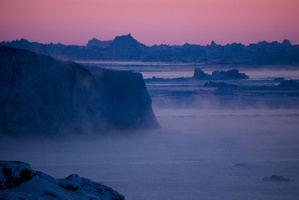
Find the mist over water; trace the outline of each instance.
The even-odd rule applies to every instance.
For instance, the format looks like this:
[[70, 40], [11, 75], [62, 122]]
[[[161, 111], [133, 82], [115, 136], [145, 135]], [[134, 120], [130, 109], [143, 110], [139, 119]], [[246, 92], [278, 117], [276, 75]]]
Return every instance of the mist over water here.
[[[154, 111], [162, 128], [148, 131], [115, 132], [103, 135], [90, 134], [55, 138], [1, 138], [0, 153], [0, 160], [18, 160], [30, 163], [33, 169], [42, 171], [56, 178], [64, 177], [75, 173], [83, 177], [106, 184], [125, 196], [127, 200], [133, 200], [172, 199], [176, 200], [189, 199], [209, 199], [213, 200], [224, 199], [281, 199], [292, 200], [299, 197], [299, 176], [299, 118], [298, 97], [293, 97], [281, 95], [275, 96], [271, 95], [261, 96], [251, 91], [245, 96], [226, 95], [219, 96], [207, 95], [187, 96], [183, 91], [192, 91], [199, 88], [203, 90], [202, 85], [184, 85], [177, 83], [176, 87], [168, 83], [163, 85], [147, 83], [148, 90], [152, 96]], [[296, 180], [292, 182], [266, 182], [262, 180], [265, 176], [269, 177], [275, 174]], [[268, 106], [273, 105], [289, 104], [291, 98], [294, 106]], [[256, 84], [270, 84], [258, 78]], [[180, 77], [179, 69], [175, 74], [168, 75]], [[248, 102], [252, 102], [250, 106], [244, 107]], [[295, 71], [293, 79], [299, 79], [296, 75]], [[175, 95], [166, 91], [176, 91]], [[147, 72], [154, 74], [158, 77], [159, 73]], [[164, 90], [164, 96], [158, 92]], [[286, 71], [285, 74], [293, 74]]]

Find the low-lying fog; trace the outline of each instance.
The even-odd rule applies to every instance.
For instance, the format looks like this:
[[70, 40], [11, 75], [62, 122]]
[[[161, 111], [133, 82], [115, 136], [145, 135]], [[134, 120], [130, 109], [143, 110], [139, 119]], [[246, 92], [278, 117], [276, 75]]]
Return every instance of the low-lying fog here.
[[[298, 142], [299, 110], [285, 111], [271, 111], [251, 110], [247, 111], [217, 110], [210, 111], [204, 110], [157, 110], [156, 113], [162, 128], [157, 130], [126, 133], [116, 133], [104, 136], [82, 136], [58, 139], [24, 139], [2, 142], [0, 149], [0, 158], [6, 160], [20, 160], [30, 163], [34, 169], [42, 171], [57, 178], [65, 177], [72, 173], [98, 181], [110, 186], [122, 194], [129, 200], [175, 199], [173, 200], [191, 199], [296, 199], [299, 195], [299, 149]], [[275, 174], [294, 179], [294, 182], [266, 182], [262, 180], [265, 176], [269, 177]], [[234, 166], [243, 162], [244, 166]]]
[[[240, 108], [220, 107], [211, 105], [206, 108], [201, 107], [200, 109], [192, 107], [178, 108], [174, 106], [164, 106], [157, 104], [157, 99], [153, 98], [154, 111], [162, 128], [148, 131], [118, 132], [98, 136], [92, 135], [69, 136], [61, 138], [46, 138], [0, 139], [0, 160], [17, 160], [29, 163], [33, 169], [42, 171], [56, 178], [62, 178], [74, 173], [86, 178], [106, 184], [125, 196], [127, 200], [160, 200], [164, 199], [181, 200], [196, 200], [200, 199], [211, 200], [232, 199], [241, 200], [276, 200], [293, 200], [299, 198], [299, 111], [298, 107], [283, 109], [270, 109], [261, 106], [244, 109]], [[292, 182], [279, 182], [263, 181], [263, 177], [269, 177], [273, 175], [278, 175], [296, 180]], [[233, 97], [229, 103], [234, 104]]]

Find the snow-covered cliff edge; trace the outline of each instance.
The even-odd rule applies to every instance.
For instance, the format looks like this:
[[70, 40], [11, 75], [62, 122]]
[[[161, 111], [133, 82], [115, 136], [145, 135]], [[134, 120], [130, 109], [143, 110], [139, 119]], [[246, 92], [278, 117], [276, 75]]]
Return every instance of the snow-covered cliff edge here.
[[114, 129], [146, 128], [157, 127], [158, 123], [153, 112], [151, 105], [151, 99], [147, 91], [143, 78], [141, 74], [128, 71], [115, 71], [83, 66], [73, 62], [62, 62], [48, 56], [40, 55], [29, 51], [6, 47], [0, 47], [0, 133], [9, 134], [43, 134], [62, 133], [68, 131], [96, 131], [96, 132]]

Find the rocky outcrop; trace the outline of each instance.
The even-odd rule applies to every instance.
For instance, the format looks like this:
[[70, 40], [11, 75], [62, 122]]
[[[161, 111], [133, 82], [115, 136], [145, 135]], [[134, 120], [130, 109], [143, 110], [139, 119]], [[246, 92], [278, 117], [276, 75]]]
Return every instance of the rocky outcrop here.
[[103, 183], [94, 182], [86, 178], [83, 178], [75, 174], [73, 174], [63, 179], [56, 179], [42, 172], [33, 170], [29, 164], [16, 161], [0, 161], [0, 199], [53, 199], [53, 198], [57, 199], [74, 200], [78, 199], [111, 200], [125, 200], [124, 196], [120, 194], [111, 188], [102, 184]]
[[158, 127], [158, 123], [153, 112], [151, 105], [151, 99], [147, 91], [143, 78], [141, 74], [128, 71], [119, 71], [109, 70], [93, 67], [86, 67], [73, 62], [61, 62], [50, 57], [37, 54], [29, 51], [6, 47], [0, 47], [0, 133], [11, 134], [44, 134], [63, 133], [67, 131], [77, 132], [92, 131], [100, 132], [112, 129], [122, 129], [149, 128]]
[[209, 80], [211, 77], [212, 76], [208, 74], [203, 72], [200, 68], [196, 68], [194, 71], [194, 74], [192, 78], [198, 80]]
[[192, 78], [196, 80], [234, 80], [245, 79], [250, 78], [244, 73], [240, 73], [238, 69], [234, 69], [225, 71], [218, 71], [220, 70], [213, 71], [211, 75], [203, 72], [200, 68], [196, 68], [194, 71], [194, 74]]
[[0, 177], [0, 190], [11, 189], [16, 187], [22, 183], [31, 179], [32, 177], [36, 175], [29, 164], [21, 162], [16, 161], [8, 162], [4, 161], [0, 161], [0, 171], [2, 174]]
[[294, 179], [286, 178], [282, 176], [274, 175], [273, 175], [269, 178], [270, 177], [265, 177], [264, 176], [263, 181], [267, 181], [280, 182], [286, 182], [295, 181]]

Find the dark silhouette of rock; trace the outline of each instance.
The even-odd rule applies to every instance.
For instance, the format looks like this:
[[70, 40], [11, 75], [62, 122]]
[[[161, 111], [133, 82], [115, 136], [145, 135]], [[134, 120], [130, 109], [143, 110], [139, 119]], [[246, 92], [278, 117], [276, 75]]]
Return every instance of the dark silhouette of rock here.
[[128, 47], [137, 46], [144, 46], [135, 39], [130, 35], [132, 34], [127, 34], [129, 35], [118, 36], [117, 35], [113, 41], [112, 41], [111, 45], [115, 47], [128, 48]]
[[297, 81], [293, 80], [286, 80], [282, 81], [279, 85], [278, 83], [278, 87], [291, 88], [295, 88], [299, 87], [299, 83]]
[[67, 131], [76, 132], [94, 131], [99, 132], [114, 129], [125, 129], [148, 128], [158, 127], [158, 123], [153, 112], [151, 105], [151, 99], [147, 91], [143, 78], [141, 74], [128, 71], [122, 71], [108, 70], [95, 67], [86, 67], [73, 62], [61, 62], [50, 57], [37, 54], [29, 51], [6, 47], [0, 47], [0, 133], [25, 135], [30, 134], [52, 134], [63, 133]]
[[213, 71], [212, 74], [212, 79], [219, 80], [230, 80], [245, 79], [250, 78], [244, 73], [239, 73], [239, 70], [237, 69], [231, 69], [233, 70], [221, 71]]
[[212, 40], [210, 46], [217, 46], [217, 44], [213, 41]]
[[86, 48], [100, 47], [103, 48], [109, 47], [109, 45], [113, 42], [111, 41], [102, 41], [95, 38], [91, 39], [93, 40], [89, 40], [86, 46]]
[[266, 177], [263, 178], [263, 181], [267, 181], [280, 182], [287, 182], [294, 181], [294, 179], [286, 178], [282, 176], [274, 175], [273, 174], [270, 178]]
[[212, 75], [205, 73], [201, 70], [201, 69], [197, 68], [194, 70], [194, 74], [192, 78], [196, 80], [232, 80], [245, 79], [250, 78], [244, 73], [239, 73], [239, 71], [238, 69], [234, 69], [225, 71], [221, 71], [217, 70], [212, 72]]
[[37, 176], [36, 175], [33, 171], [30, 165], [26, 163], [15, 161], [8, 162], [6, 161], [0, 161], [0, 172], [2, 172], [2, 176], [0, 178], [0, 190], [10, 189], [15, 187], [26, 181], [30, 180], [33, 176]]
[[203, 72], [200, 68], [196, 68], [194, 71], [193, 79], [206, 80], [211, 79], [211, 75], [208, 74]]
[[57, 199], [75, 200], [84, 199], [92, 199], [115, 200], [125, 200], [124, 196], [120, 194], [116, 191], [109, 187], [102, 184], [103, 183], [94, 182], [86, 178], [81, 177], [75, 174], [73, 174], [63, 179], [56, 179], [42, 172], [38, 171], [34, 171], [29, 164], [21, 162], [15, 161], [0, 161], [0, 199], [47, 199], [50, 197], [54, 197]]
[[282, 45], [287, 46], [291, 46], [291, 42], [289, 40], [285, 39], [282, 43]]
[[274, 80], [272, 81], [277, 82], [281, 82], [286, 80], [282, 77], [277, 77], [279, 78], [274, 78]]
[[24, 39], [7, 42], [3, 41], [0, 45], [24, 49], [51, 56], [57, 58], [67, 60], [104, 60], [127, 61], [146, 61], [153, 62], [157, 61], [166, 62], [187, 62], [192, 63], [197, 62], [209, 64], [260, 65], [295, 65], [299, 63], [299, 45], [291, 45], [290, 41], [285, 40], [281, 43], [275, 41], [270, 43], [264, 41], [257, 44], [251, 44], [247, 46], [239, 43], [235, 43], [224, 45], [218, 45], [213, 41], [208, 45], [204, 46], [187, 44], [181, 46], [177, 45], [172, 46], [163, 44], [149, 47], [140, 43], [130, 35], [117, 36], [114, 40], [102, 41], [94, 38], [88, 42], [86, 46], [55, 44], [43, 44], [35, 42], [29, 42], [28, 40]]

